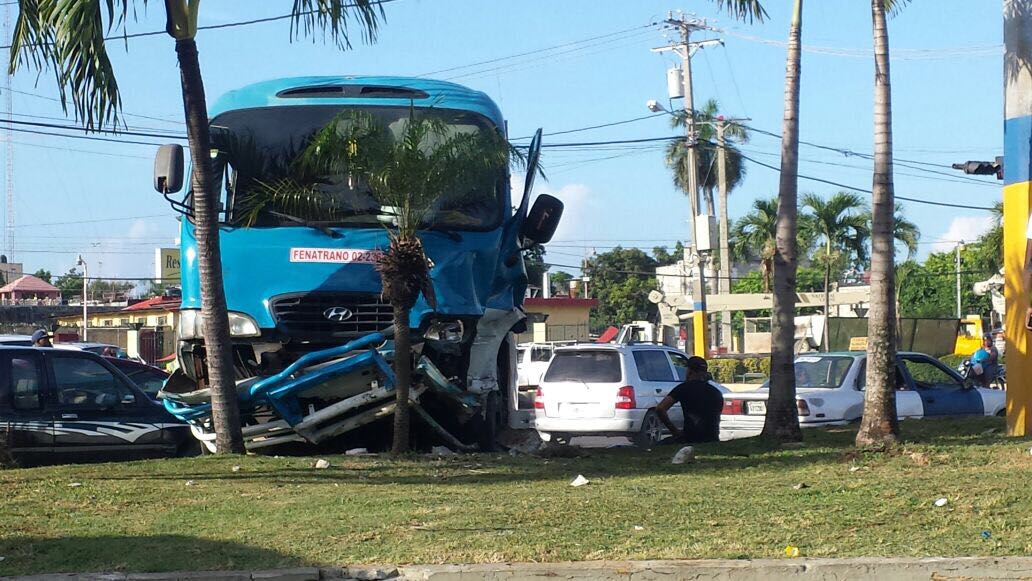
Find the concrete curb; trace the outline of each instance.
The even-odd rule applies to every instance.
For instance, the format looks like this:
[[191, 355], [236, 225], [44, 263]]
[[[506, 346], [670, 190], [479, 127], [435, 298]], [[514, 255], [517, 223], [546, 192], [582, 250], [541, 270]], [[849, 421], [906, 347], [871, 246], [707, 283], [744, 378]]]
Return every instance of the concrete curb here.
[[557, 563], [520, 563], [465, 565], [415, 565], [396, 568], [301, 568], [267, 571], [227, 571], [148, 573], [144, 574], [120, 573], [53, 574], [10, 578], [16, 581], [199, 581], [216, 580], [253, 581], [391, 580], [404, 581], [521, 581], [564, 580], [642, 581], [665, 580], [754, 581], [792, 577], [806, 581], [833, 580], [909, 581], [917, 578], [937, 581], [985, 579], [997, 580], [1032, 579], [1032, 557], [967, 557], [963, 558], [884, 558], [659, 561], [612, 561]]

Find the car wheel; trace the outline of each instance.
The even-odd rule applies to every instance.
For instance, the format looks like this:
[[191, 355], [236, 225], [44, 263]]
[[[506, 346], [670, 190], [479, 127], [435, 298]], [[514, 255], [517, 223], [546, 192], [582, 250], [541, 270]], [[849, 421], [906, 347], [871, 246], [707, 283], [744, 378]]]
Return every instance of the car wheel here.
[[635, 444], [640, 447], [645, 448], [650, 448], [658, 444], [662, 438], [663, 432], [663, 426], [657, 414], [654, 410], [650, 410], [645, 416], [642, 422], [641, 428], [635, 438]]

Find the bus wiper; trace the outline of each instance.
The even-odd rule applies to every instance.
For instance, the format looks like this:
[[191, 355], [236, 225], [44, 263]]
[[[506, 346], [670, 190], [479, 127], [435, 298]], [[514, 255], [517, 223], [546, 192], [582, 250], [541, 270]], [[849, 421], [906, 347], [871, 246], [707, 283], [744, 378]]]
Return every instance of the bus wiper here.
[[323, 233], [328, 236], [335, 239], [340, 238], [341, 234], [322, 224], [313, 221], [309, 221], [293, 215], [271, 210], [265, 210], [270, 214], [287, 220], [316, 230]]
[[446, 229], [439, 225], [430, 225], [426, 227], [423, 230], [437, 232], [444, 235], [450, 239], [455, 242], [462, 242], [462, 236], [458, 233], [452, 230]]

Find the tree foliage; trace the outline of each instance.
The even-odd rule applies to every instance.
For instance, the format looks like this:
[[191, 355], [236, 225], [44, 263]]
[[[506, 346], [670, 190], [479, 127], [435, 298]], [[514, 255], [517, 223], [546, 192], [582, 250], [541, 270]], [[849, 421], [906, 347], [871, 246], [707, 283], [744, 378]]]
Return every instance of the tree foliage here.
[[657, 261], [640, 249], [616, 247], [608, 252], [594, 256], [587, 261], [583, 273], [590, 277], [589, 290], [592, 297], [599, 300], [599, 304], [591, 314], [591, 328], [598, 330], [610, 325], [618, 326], [636, 320], [655, 320], [657, 312], [656, 305], [648, 301], [648, 293], [658, 287], [655, 276]]

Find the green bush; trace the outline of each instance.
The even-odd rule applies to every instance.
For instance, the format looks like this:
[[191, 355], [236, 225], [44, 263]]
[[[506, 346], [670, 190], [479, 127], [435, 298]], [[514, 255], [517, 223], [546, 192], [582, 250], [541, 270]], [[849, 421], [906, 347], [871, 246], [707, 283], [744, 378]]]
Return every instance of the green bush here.
[[762, 373], [765, 377], [769, 377], [771, 366], [769, 357], [763, 358], [752, 358], [741, 360], [747, 373]]
[[938, 358], [943, 364], [950, 368], [955, 370], [965, 359], [969, 359], [971, 357], [969, 356], [953, 354], [949, 354]]
[[722, 383], [733, 383], [735, 380], [735, 375], [739, 375], [740, 361], [733, 359], [713, 359], [708, 362], [708, 368], [715, 381]]

